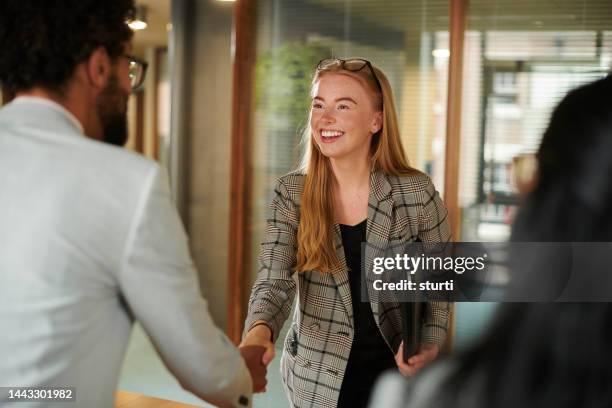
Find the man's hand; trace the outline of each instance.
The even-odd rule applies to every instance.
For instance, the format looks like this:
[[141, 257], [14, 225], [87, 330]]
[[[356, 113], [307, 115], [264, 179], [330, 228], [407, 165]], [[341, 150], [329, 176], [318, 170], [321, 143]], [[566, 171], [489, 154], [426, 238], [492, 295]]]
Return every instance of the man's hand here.
[[422, 368], [436, 359], [439, 353], [440, 349], [438, 345], [430, 343], [422, 343], [417, 353], [409, 358], [407, 362], [404, 362], [403, 357], [403, 342], [402, 342], [395, 357], [396, 363], [401, 374], [407, 377], [411, 377], [418, 373]]
[[[245, 360], [253, 378], [254, 392], [265, 392], [267, 382], [266, 378], [267, 366], [275, 356], [274, 345], [271, 340], [271, 331], [269, 327], [265, 325], [258, 325], [249, 331], [239, 346], [242, 355]], [[263, 378], [261, 378], [261, 369], [263, 366]], [[257, 349], [257, 352], [252, 351]], [[245, 352], [248, 354], [246, 357]]]

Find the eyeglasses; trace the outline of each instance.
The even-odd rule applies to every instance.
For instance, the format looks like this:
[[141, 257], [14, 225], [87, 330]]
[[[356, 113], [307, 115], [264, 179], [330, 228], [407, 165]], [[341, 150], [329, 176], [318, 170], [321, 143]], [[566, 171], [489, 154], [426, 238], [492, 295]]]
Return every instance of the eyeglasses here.
[[131, 83], [131, 88], [132, 92], [138, 91], [141, 87], [144, 82], [145, 77], [148, 65], [146, 61], [140, 59], [132, 55], [126, 54], [121, 56], [129, 60], [129, 76]]
[[334, 65], [340, 64], [340, 67], [348, 71], [355, 72], [360, 71], [366, 67], [368, 67], [379, 89], [382, 93], [382, 87], [380, 82], [370, 61], [363, 59], [356, 58], [348, 59], [328, 58], [320, 61], [317, 65], [316, 70], [319, 71], [327, 68]]

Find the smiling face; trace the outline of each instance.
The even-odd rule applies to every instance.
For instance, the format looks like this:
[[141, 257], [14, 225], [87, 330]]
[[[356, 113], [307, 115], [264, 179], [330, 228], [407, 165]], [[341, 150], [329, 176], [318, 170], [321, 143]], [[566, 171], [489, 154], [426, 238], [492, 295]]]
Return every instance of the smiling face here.
[[325, 73], [314, 84], [312, 91], [313, 97], [310, 112], [310, 119], [311, 133], [322, 154], [332, 160], [344, 159], [357, 160], [368, 160], [372, 136], [381, 129], [382, 113], [374, 108], [374, 96], [369, 89], [356, 78], [340, 73]]

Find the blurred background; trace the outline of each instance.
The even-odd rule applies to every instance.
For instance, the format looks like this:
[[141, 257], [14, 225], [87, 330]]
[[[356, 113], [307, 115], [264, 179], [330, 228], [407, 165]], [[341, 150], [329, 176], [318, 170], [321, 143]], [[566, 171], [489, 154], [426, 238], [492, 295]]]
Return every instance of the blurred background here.
[[[258, 268], [256, 259], [265, 224], [265, 214], [275, 179], [295, 168], [300, 154], [301, 132], [307, 120], [310, 81], [318, 60], [329, 57], [360, 57], [370, 60], [388, 74], [395, 95], [404, 147], [412, 165], [429, 174], [448, 205], [455, 241], [503, 241], [509, 237], [511, 223], [524, 191], [528, 191], [536, 165], [533, 157], [553, 107], [569, 89], [606, 75], [612, 66], [612, 2], [608, 0], [312, 0], [137, 0], [139, 11], [135, 25], [134, 54], [150, 62], [144, 89], [129, 99], [130, 137], [127, 147], [160, 162], [169, 171], [175, 201], [191, 240], [191, 249], [200, 274], [200, 284], [216, 323], [228, 332], [233, 341], [239, 341], [250, 288]], [[182, 390], [165, 369], [139, 326], [135, 328], [119, 388], [197, 404], [199, 400]], [[455, 305], [450, 351], [461, 349], [481, 333], [496, 305], [483, 303]], [[255, 407], [287, 407], [279, 379], [277, 358], [270, 373], [269, 393], [255, 397]]]

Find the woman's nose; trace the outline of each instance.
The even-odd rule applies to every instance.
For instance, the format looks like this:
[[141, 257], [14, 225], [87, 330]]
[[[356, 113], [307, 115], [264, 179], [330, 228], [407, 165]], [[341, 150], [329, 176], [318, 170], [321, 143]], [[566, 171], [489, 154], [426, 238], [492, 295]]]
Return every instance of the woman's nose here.
[[324, 121], [326, 123], [331, 123], [335, 122], [335, 118], [331, 111], [327, 109], [326, 109], [323, 114], [322, 117], [322, 121]]

